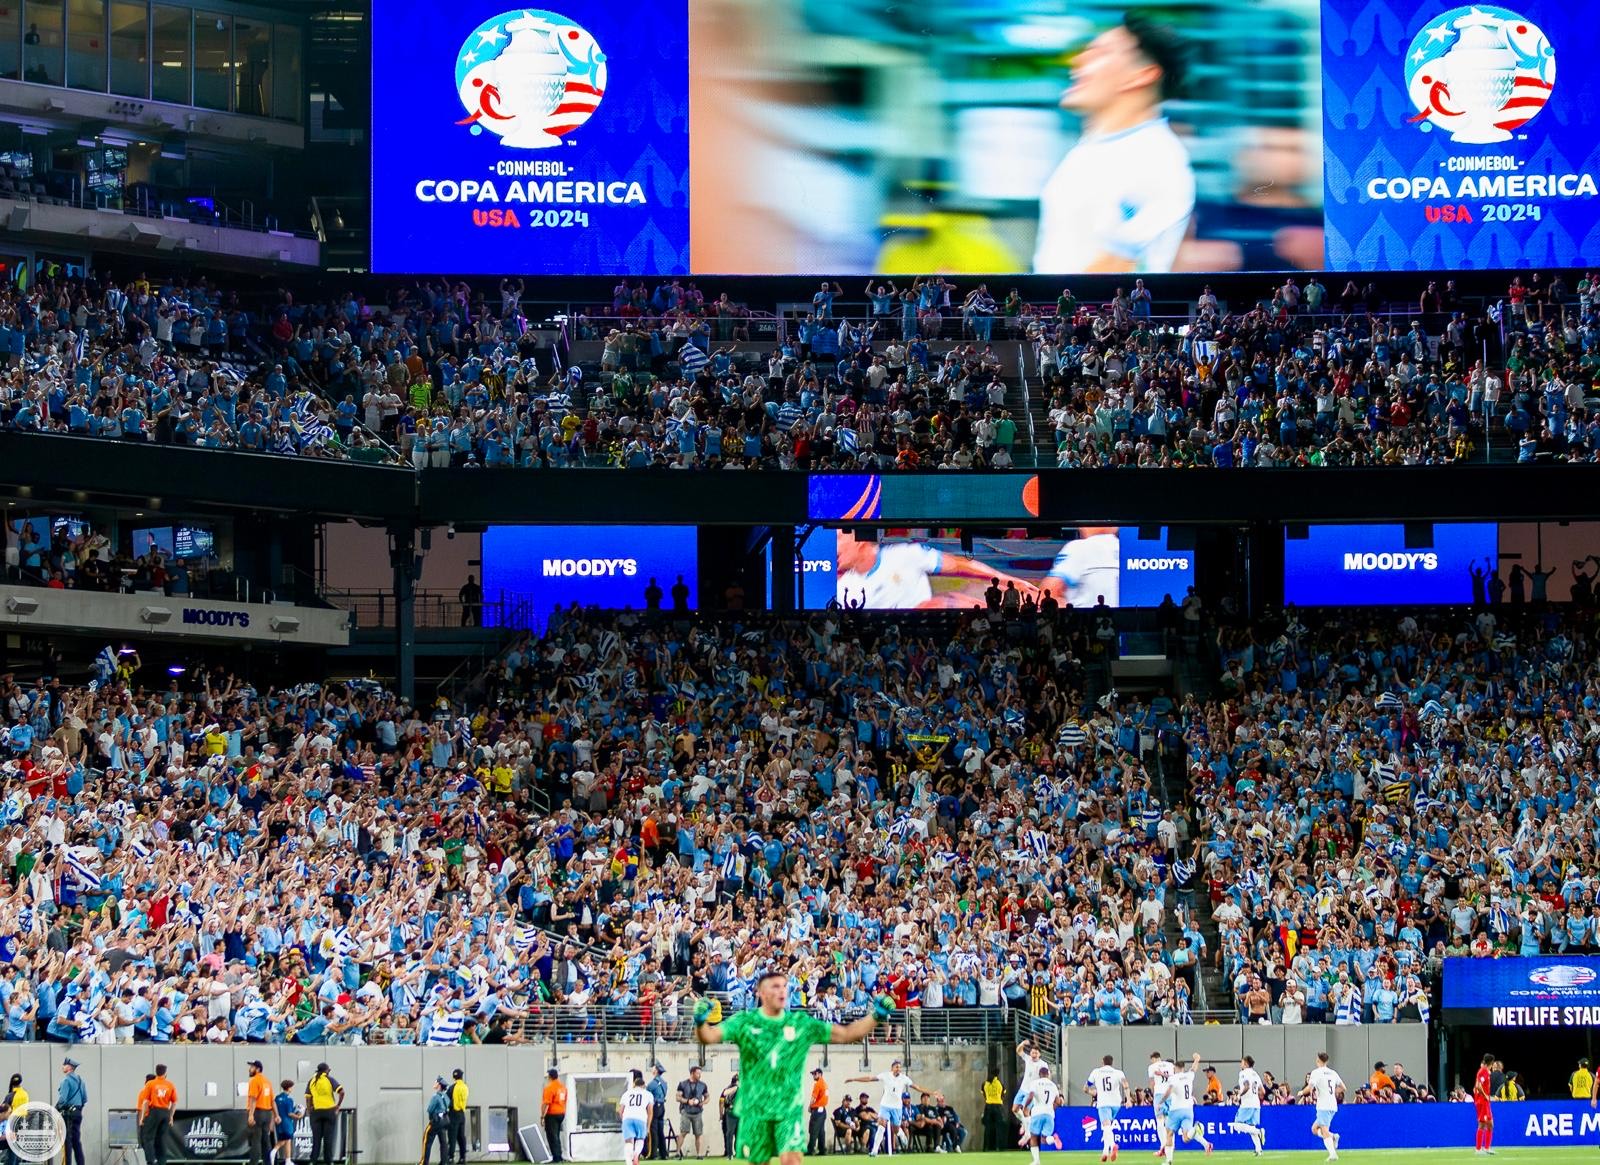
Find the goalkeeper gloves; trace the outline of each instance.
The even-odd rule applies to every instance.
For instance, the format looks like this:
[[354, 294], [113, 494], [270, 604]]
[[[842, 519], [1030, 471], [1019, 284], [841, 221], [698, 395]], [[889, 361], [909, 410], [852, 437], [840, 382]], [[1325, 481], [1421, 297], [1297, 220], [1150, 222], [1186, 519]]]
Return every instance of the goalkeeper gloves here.
[[894, 998], [886, 994], [881, 994], [875, 997], [872, 1007], [872, 1014], [875, 1020], [881, 1023], [891, 1018], [897, 1010]]
[[696, 1002], [693, 1013], [694, 1023], [696, 1027], [702, 1026], [708, 1023], [717, 1023], [720, 1019], [720, 1007], [715, 1000], [703, 998]]

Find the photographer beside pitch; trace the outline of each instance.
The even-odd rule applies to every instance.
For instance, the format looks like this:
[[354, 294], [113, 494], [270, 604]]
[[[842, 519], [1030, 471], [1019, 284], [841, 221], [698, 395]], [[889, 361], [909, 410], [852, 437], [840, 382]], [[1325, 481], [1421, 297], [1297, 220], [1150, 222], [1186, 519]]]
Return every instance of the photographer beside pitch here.
[[738, 1122], [736, 1157], [753, 1165], [766, 1165], [775, 1156], [785, 1165], [800, 1165], [808, 1134], [802, 1086], [810, 1046], [823, 1043], [842, 1044], [860, 1042], [897, 1010], [892, 997], [877, 995], [870, 1014], [848, 1025], [834, 1025], [801, 1012], [787, 1011], [788, 975], [770, 971], [759, 978], [756, 988], [757, 1008], [737, 1013], [720, 1024], [720, 1005], [702, 998], [694, 1008], [695, 1036], [702, 1044], [732, 1043], [739, 1048], [741, 1087], [736, 1103]]

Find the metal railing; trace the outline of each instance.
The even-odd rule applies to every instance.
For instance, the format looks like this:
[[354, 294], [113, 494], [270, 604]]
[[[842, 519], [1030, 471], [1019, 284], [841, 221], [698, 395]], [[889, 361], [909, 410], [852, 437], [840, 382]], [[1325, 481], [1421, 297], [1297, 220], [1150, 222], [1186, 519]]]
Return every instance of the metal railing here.
[[[658, 1005], [589, 1003], [585, 1005], [543, 1003], [530, 1008], [528, 1014], [507, 1025], [507, 1043], [553, 1047], [580, 1045], [598, 1049], [603, 1066], [612, 1054], [636, 1058], [642, 1051], [652, 1060], [656, 1044], [680, 1045], [694, 1042], [691, 1000], [686, 996], [670, 1011]], [[864, 1063], [871, 1048], [900, 1047], [908, 1065], [959, 1047], [1013, 1046], [1029, 1038], [1049, 1062], [1059, 1062], [1063, 1051], [1062, 1026], [1056, 1018], [1030, 1016], [1024, 1007], [953, 1007], [905, 1009], [875, 1029], [862, 1044]], [[846, 1024], [865, 1014], [864, 1008], [830, 1009], [811, 1007], [807, 1012], [827, 1021]]]
[[[455, 592], [419, 591], [414, 596], [414, 626], [420, 629], [476, 628], [525, 629], [530, 628], [533, 614], [531, 602], [524, 597], [486, 598], [478, 603], [464, 604]], [[357, 630], [390, 628], [395, 625], [397, 605], [393, 591], [328, 593], [325, 597], [328, 604], [352, 612]]]

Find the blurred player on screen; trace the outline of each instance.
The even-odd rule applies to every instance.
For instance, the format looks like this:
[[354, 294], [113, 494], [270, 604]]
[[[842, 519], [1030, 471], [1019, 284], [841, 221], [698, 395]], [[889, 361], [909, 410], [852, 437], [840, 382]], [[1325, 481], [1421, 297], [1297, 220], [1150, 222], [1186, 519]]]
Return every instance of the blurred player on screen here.
[[998, 570], [972, 557], [949, 553], [923, 543], [911, 542], [875, 544], [840, 531], [837, 542], [838, 583], [837, 592], [841, 605], [876, 610], [928, 608], [944, 606], [972, 607], [974, 601], [964, 588], [935, 597], [931, 578], [937, 576], [987, 584], [996, 578], [1002, 587], [1013, 581], [1025, 593], [1038, 594], [1036, 585]]
[[1130, 13], [1122, 23], [1100, 34], [1079, 54], [1060, 104], [1083, 118], [1083, 135], [1061, 162], [1041, 193], [1040, 220], [1033, 265], [1037, 273], [1171, 272], [1195, 210], [1196, 184], [1188, 152], [1160, 112], [1161, 102], [1180, 88], [1183, 78], [1182, 51], [1170, 28]]

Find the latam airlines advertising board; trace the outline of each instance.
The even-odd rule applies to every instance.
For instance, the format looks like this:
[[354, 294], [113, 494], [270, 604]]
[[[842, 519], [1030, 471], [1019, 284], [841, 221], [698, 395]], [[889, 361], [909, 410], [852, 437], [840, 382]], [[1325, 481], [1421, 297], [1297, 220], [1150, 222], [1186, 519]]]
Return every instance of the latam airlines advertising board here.
[[585, 0], [561, 10], [508, 7], [506, 0], [375, 0], [373, 24], [372, 269], [377, 272], [448, 272], [471, 274], [685, 271], [688, 263], [688, 0]]
[[1327, 266], [1331, 269], [1400, 270], [1573, 266], [1592, 258], [1600, 246], [1600, 100], [1593, 63], [1600, 58], [1600, 25], [1592, 5], [1564, 0], [1515, 0], [1511, 7], [1402, 0], [1324, 0], [1322, 27]]

